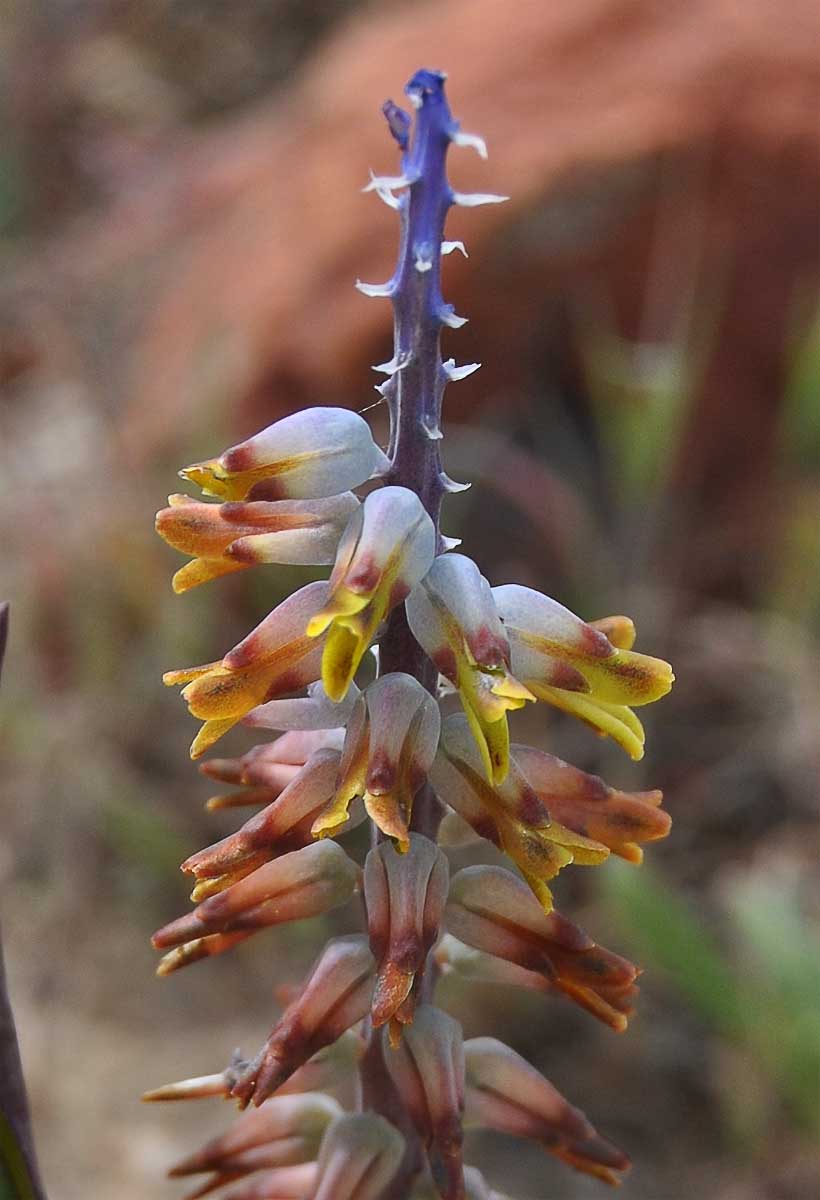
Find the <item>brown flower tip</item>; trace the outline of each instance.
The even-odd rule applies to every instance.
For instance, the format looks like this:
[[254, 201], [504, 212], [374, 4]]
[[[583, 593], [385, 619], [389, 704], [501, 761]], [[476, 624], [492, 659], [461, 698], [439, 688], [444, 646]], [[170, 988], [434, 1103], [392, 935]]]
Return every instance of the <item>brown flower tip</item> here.
[[445, 917], [448, 930], [467, 945], [538, 974], [554, 990], [566, 996], [617, 1031], [624, 1031], [636, 993], [637, 968], [627, 960], [599, 946], [580, 929], [556, 911], [545, 914], [527, 886], [510, 872], [496, 866], [474, 866], [460, 871], [452, 881]]
[[232, 1088], [232, 1094], [244, 1108], [251, 1102], [258, 1107], [300, 1067], [320, 1049], [332, 1043], [366, 1015], [369, 1009], [373, 985], [374, 961], [365, 938], [358, 936], [336, 938], [327, 943], [297, 998], [286, 1010], [260, 1053]]
[[428, 838], [414, 833], [409, 835], [407, 853], [399, 853], [390, 842], [383, 842], [369, 851], [364, 870], [364, 891], [371, 948], [376, 959], [378, 972], [371, 1013], [374, 1026], [395, 1022], [394, 1035], [413, 1020], [415, 1005], [415, 986], [423, 972], [428, 953], [438, 936], [449, 880], [448, 862], [440, 849]]
[[399, 1046], [385, 1053], [386, 1065], [427, 1151], [433, 1181], [442, 1200], [464, 1200], [463, 1151], [464, 1078], [465, 1070], [461, 1027], [455, 1020], [431, 1005], [421, 1005], [417, 1011], [413, 1025], [406, 1030]]

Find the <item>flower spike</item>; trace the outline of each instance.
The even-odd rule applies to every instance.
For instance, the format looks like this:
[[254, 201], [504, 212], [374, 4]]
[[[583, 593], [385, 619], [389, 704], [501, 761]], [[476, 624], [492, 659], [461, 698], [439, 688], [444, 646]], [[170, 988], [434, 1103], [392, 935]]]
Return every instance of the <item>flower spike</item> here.
[[430, 838], [410, 833], [407, 853], [399, 854], [390, 842], [382, 842], [369, 852], [364, 869], [364, 894], [371, 948], [377, 963], [377, 979], [371, 1010], [373, 1025], [379, 1027], [389, 1022], [391, 1041], [398, 1042], [403, 1028], [414, 1020], [417, 986], [423, 974], [429, 952], [439, 933], [442, 914], [447, 897], [449, 869], [446, 857]]
[[464, 717], [454, 714], [444, 722], [440, 749], [430, 773], [431, 782], [440, 799], [451, 806], [481, 836], [489, 840], [509, 855], [520, 869], [546, 913], [552, 910], [552, 896], [548, 883], [563, 867], [573, 862], [579, 865], [598, 865], [609, 856], [608, 848], [552, 820], [548, 810], [527, 781], [511, 757], [505, 782], [492, 787], [483, 775], [481, 755]]
[[389, 462], [373, 440], [368, 424], [357, 413], [345, 409], [316, 407], [304, 410], [281, 419], [247, 440], [228, 449], [219, 458], [191, 465], [179, 472], [181, 477], [194, 483], [206, 494], [226, 501], [304, 499], [335, 496], [358, 486], [373, 475], [383, 473]]
[[321, 565], [332, 563], [340, 537], [348, 521], [360, 503], [351, 491], [325, 499], [214, 504], [195, 500], [182, 494], [169, 495], [169, 506], [156, 515], [156, 530], [170, 546], [194, 557], [173, 576], [172, 587], [179, 594], [212, 579], [265, 563]]
[[[601, 629], [586, 623], [556, 601], [532, 589], [514, 584], [493, 588], [493, 595], [510, 641], [513, 668], [536, 696], [578, 717], [604, 735], [612, 736], [634, 760], [643, 757], [644, 730], [631, 708], [653, 702], [668, 693], [674, 679], [669, 663], [615, 646]], [[617, 637], [629, 639], [630, 629], [617, 617]]]
[[418, 681], [405, 673], [390, 673], [373, 682], [360, 697], [348, 723], [335, 797], [313, 825], [314, 836], [335, 836], [348, 819], [348, 808], [354, 797], [361, 796], [369, 816], [387, 836], [395, 838], [403, 849], [407, 848], [409, 824], [414, 797], [424, 783], [436, 752], [440, 730], [440, 715], [437, 703]]
[[162, 679], [167, 686], [185, 684], [182, 694], [192, 715], [205, 722], [191, 746], [191, 757], [196, 759], [253, 709], [276, 696], [297, 690], [316, 680], [320, 674], [323, 646], [305, 635], [305, 624], [328, 597], [327, 584], [319, 582], [307, 585], [282, 602], [241, 642], [220, 661], [199, 667], [168, 672]]
[[314, 639], [329, 630], [322, 660], [322, 679], [327, 695], [337, 703], [344, 697], [362, 658], [387, 614], [403, 600], [428, 570], [435, 554], [435, 528], [417, 495], [406, 488], [390, 486], [371, 493], [351, 520], [341, 540], [334, 568], [329, 581], [330, 594], [324, 606], [307, 623], [307, 635]]
[[533, 700], [535, 696], [511, 674], [509, 645], [494, 605], [490, 587], [472, 560], [458, 553], [437, 557], [427, 575], [406, 601], [407, 619], [414, 636], [442, 674], [457, 688], [480, 752], [487, 778], [498, 783], [505, 779], [509, 765], [509, 738], [506, 714]]

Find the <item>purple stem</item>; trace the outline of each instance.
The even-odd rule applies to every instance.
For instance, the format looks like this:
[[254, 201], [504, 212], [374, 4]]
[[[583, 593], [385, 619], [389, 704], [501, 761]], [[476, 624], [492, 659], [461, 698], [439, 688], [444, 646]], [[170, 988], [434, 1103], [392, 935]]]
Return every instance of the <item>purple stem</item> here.
[[[415, 490], [436, 526], [439, 551], [444, 549], [439, 527], [442, 498], [452, 485], [442, 470], [439, 451], [442, 400], [447, 381], [440, 350], [440, 331], [454, 310], [442, 299], [440, 269], [445, 219], [454, 199], [446, 175], [446, 154], [456, 128], [444, 92], [444, 75], [423, 69], [415, 74], [405, 89], [415, 109], [415, 121], [390, 101], [383, 108], [390, 130], [402, 149], [401, 174], [410, 183], [397, 199], [401, 225], [400, 249], [396, 269], [388, 286], [394, 312], [394, 370], [380, 390], [389, 404], [391, 465], [384, 482]], [[382, 1030], [371, 1030], [360, 1073], [363, 1108], [378, 1111], [404, 1132], [408, 1148], [399, 1176], [391, 1183], [391, 1195], [404, 1195], [424, 1160], [422, 1147], [384, 1064]], [[439, 673], [409, 631], [403, 605], [393, 610], [380, 643], [380, 674], [399, 671], [413, 675], [434, 695]], [[443, 808], [430, 787], [424, 786], [414, 800], [411, 828], [436, 841]], [[434, 963], [430, 962], [423, 981], [425, 996], [430, 997], [435, 979]]]

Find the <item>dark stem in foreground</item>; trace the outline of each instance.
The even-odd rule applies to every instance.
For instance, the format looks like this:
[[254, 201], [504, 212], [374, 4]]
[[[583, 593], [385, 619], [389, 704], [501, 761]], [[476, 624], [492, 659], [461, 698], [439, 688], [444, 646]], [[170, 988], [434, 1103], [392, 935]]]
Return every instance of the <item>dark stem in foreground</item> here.
[[[394, 354], [387, 383], [380, 390], [389, 404], [391, 468], [384, 482], [415, 490], [434, 523], [441, 551], [444, 547], [439, 529], [442, 498], [451, 485], [442, 470], [439, 450], [442, 398], [448, 378], [440, 354], [441, 325], [458, 321], [441, 295], [440, 268], [444, 223], [453, 199], [446, 176], [446, 155], [455, 126], [443, 91], [443, 76], [423, 70], [413, 77], [406, 90], [417, 112], [411, 145], [408, 116], [390, 102], [383, 108], [391, 130], [402, 149], [402, 176], [409, 184], [398, 200], [401, 234], [398, 263], [388, 289], [394, 311]], [[417, 1174], [424, 1160], [421, 1146], [385, 1066], [382, 1032], [370, 1030], [361, 1070], [362, 1105], [385, 1116], [405, 1134], [408, 1148], [402, 1170], [391, 1186], [399, 1196]], [[394, 609], [380, 643], [379, 673], [406, 672], [435, 695], [438, 672], [410, 632], [402, 605]], [[435, 841], [443, 810], [431, 788], [425, 784], [414, 800], [411, 829]], [[429, 999], [435, 982], [435, 967], [431, 960], [424, 977], [423, 995]]]
[[[0, 936], [0, 1195], [14, 1195], [21, 1200], [46, 1200], [37, 1165], [25, 1086], [12, 1007], [8, 996], [2, 948], [2, 939]], [[0, 605], [0, 669], [1, 673], [7, 637], [9, 608], [8, 602]]]

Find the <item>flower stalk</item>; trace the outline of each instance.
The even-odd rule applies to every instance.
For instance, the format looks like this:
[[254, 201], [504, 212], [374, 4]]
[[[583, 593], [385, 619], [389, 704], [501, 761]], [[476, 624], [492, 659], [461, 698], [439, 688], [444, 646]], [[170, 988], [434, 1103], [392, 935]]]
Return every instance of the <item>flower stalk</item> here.
[[[164, 975], [224, 952], [269, 927], [328, 912], [362, 894], [368, 932], [329, 941], [255, 1058], [148, 1093], [152, 1101], [222, 1095], [252, 1109], [235, 1129], [176, 1166], [175, 1173], [212, 1172], [198, 1195], [241, 1179], [230, 1200], [298, 1195], [303, 1200], [481, 1200], [494, 1194], [462, 1159], [464, 1121], [528, 1138], [576, 1169], [615, 1185], [629, 1161], [516, 1052], [489, 1037], [463, 1043], [460, 1026], [434, 1003], [438, 976], [473, 955], [480, 973], [578, 1004], [614, 1030], [624, 1031], [637, 993], [637, 967], [599, 945], [554, 909], [550, 883], [564, 866], [602, 864], [613, 852], [638, 866], [643, 844], [664, 836], [670, 827], [657, 792], [625, 793], [539, 750], [511, 743], [509, 723], [525, 704], [558, 707], [640, 758], [645, 734], [632, 709], [662, 697], [673, 682], [668, 664], [633, 651], [634, 626], [623, 616], [587, 623], [554, 600], [516, 584], [493, 586], [441, 530], [442, 500], [463, 488], [443, 472], [440, 451], [444, 388], [479, 368], [442, 359], [441, 330], [465, 324], [441, 295], [441, 258], [464, 245], [444, 240], [449, 208], [500, 202], [503, 196], [454, 192], [445, 169], [451, 143], [487, 153], [482, 139], [461, 132], [448, 107], [442, 73], [421, 69], [405, 88], [413, 115], [387, 101], [382, 110], [402, 156], [397, 176], [373, 176], [367, 187], [399, 214], [400, 246], [394, 274], [383, 284], [357, 283], [364, 296], [390, 299], [394, 316], [394, 354], [375, 368], [387, 378], [376, 388], [390, 410], [390, 439], [385, 455], [361, 416], [339, 409], [313, 409], [284, 418], [218, 456], [180, 472], [212, 501], [175, 495], [157, 519], [160, 536], [193, 559], [175, 578], [178, 592], [259, 563], [332, 564], [329, 581], [308, 584], [285, 600], [221, 660], [166, 674], [165, 683], [180, 684], [191, 715], [204, 722], [190, 752], [196, 759], [238, 724], [282, 734], [236, 758], [211, 759], [202, 773], [244, 790], [211, 798], [210, 809], [261, 808], [235, 832], [185, 860], [183, 870], [194, 875], [193, 910], [154, 935]], [[490, 866], [463, 870], [452, 878], [440, 827], [444, 815], [504, 852], [521, 874]], [[281, 1102], [284, 1095], [334, 1087], [345, 1064], [358, 1071], [358, 1112], [352, 1116], [320, 1101]], [[367, 815], [371, 823], [370, 851], [356, 862], [338, 840]], [[438, 701], [448, 685], [458, 691], [464, 713], [442, 718]], [[377, 647], [378, 673], [371, 682], [367, 651]]]

